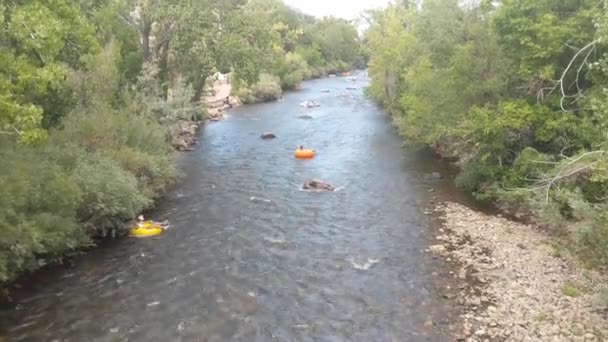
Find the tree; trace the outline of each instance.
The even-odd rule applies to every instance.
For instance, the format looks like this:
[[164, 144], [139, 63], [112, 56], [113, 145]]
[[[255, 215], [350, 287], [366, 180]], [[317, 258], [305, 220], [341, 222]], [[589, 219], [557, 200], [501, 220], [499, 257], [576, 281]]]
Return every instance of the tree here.
[[31, 0], [1, 5], [2, 16], [0, 38], [0, 131], [4, 134], [17, 135], [22, 142], [33, 142], [44, 138], [45, 134], [41, 126], [45, 116], [47, 124], [55, 123], [66, 112], [62, 105], [66, 102], [54, 100], [50, 95], [58, 95], [62, 93], [62, 83], [66, 75], [66, 67], [78, 67], [80, 63], [80, 55], [97, 51], [98, 45], [94, 36], [94, 29], [79, 12], [78, 8], [66, 0], [37, 1]]

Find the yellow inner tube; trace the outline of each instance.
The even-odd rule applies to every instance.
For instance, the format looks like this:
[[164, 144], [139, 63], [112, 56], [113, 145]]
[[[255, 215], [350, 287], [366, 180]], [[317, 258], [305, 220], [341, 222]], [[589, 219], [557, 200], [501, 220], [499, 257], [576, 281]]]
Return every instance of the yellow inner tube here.
[[146, 221], [140, 226], [136, 226], [130, 229], [130, 235], [134, 237], [147, 237], [159, 235], [163, 231], [162, 227], [155, 223], [150, 221]]
[[309, 159], [314, 157], [315, 153], [313, 150], [307, 149], [297, 149], [294, 153], [294, 157], [300, 159]]

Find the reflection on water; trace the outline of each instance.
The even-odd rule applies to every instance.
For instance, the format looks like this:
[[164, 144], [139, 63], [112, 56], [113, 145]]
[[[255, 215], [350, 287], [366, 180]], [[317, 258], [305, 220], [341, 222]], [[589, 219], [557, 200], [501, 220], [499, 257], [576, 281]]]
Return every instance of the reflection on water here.
[[[125, 239], [80, 258], [75, 269], [57, 274], [20, 303], [17, 310], [1, 313], [2, 326], [13, 341], [287, 341], [447, 341], [442, 324], [424, 325], [431, 318], [436, 323], [444, 319], [446, 310], [439, 301], [432, 276], [432, 261], [421, 251], [427, 242], [421, 204], [429, 195], [424, 175], [438, 166], [404, 150], [382, 111], [362, 96], [363, 79], [353, 84], [344, 77], [306, 82], [301, 92], [287, 94], [285, 102], [242, 107], [231, 112], [225, 121], [208, 125], [201, 133], [199, 149], [180, 158], [187, 177], [160, 204], [155, 218], [170, 220], [172, 229], [153, 239]], [[302, 183], [310, 177], [326, 180], [342, 191], [324, 193], [299, 191]], [[315, 160], [293, 160], [293, 151], [298, 144], [318, 150]], [[306, 110], [297, 104], [312, 98], [322, 106]], [[273, 140], [260, 140], [259, 133], [270, 131], [278, 136]], [[308, 114], [313, 119], [299, 119]]]

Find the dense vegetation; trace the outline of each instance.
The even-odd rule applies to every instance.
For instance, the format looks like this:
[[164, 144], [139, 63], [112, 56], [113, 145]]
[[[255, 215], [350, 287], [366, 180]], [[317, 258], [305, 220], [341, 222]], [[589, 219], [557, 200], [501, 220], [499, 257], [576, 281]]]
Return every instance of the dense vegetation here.
[[[167, 133], [183, 121], [201, 119], [205, 114], [200, 102], [208, 77], [216, 71], [231, 72], [235, 80], [245, 88], [258, 83], [272, 83], [273, 91], [295, 87], [302, 79], [337, 69], [345, 69], [358, 62], [358, 37], [353, 26], [338, 19], [316, 20], [288, 8], [278, 0], [15, 0], [0, 2], [0, 198], [0, 284], [8, 282], [23, 272], [33, 270], [84, 246], [93, 245], [94, 237], [121, 234], [124, 222], [152, 204], [155, 197], [178, 178]], [[253, 86], [253, 95], [263, 97], [263, 87]]]
[[372, 85], [368, 90], [392, 115], [401, 132], [409, 141], [429, 145], [445, 156], [457, 159], [461, 168], [457, 183], [480, 197], [493, 199], [519, 212], [530, 213], [544, 223], [576, 241], [575, 248], [593, 262], [608, 263], [608, 156], [606, 152], [608, 115], [607, 94], [608, 58], [606, 54], [607, 14], [604, 2], [593, 0], [484, 0], [475, 5], [454, 0], [424, 0], [419, 7], [404, 0], [381, 11], [367, 13], [370, 27], [365, 36]]
[[295, 11], [291, 9], [278, 0], [250, 0], [245, 7], [246, 11], [252, 13], [259, 19], [259, 31], [270, 33], [271, 47], [267, 52], [266, 67], [268, 73], [257, 82], [247, 77], [247, 74], [237, 72], [233, 77], [233, 86], [234, 94], [238, 96], [246, 103], [265, 101], [276, 99], [283, 90], [296, 88], [302, 80], [320, 77], [328, 74], [346, 71], [354, 67], [363, 67], [365, 63], [361, 57], [359, 37], [355, 26], [345, 20], [330, 17], [319, 20]]

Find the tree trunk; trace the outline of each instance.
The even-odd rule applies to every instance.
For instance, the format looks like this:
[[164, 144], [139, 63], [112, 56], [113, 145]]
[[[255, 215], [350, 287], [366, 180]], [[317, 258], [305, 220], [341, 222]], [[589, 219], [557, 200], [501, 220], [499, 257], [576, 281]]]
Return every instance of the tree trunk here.
[[159, 76], [162, 86], [163, 92], [162, 96], [164, 100], [167, 100], [168, 90], [169, 87], [168, 76], [169, 75], [168, 64], [169, 40], [165, 40], [158, 48], [157, 53], [160, 58], [158, 62], [159, 70]]
[[151, 58], [150, 47], [150, 36], [152, 25], [148, 22], [144, 22], [141, 32], [142, 47], [143, 53], [144, 62], [150, 62]]

